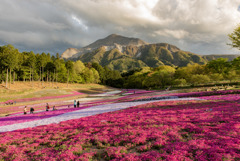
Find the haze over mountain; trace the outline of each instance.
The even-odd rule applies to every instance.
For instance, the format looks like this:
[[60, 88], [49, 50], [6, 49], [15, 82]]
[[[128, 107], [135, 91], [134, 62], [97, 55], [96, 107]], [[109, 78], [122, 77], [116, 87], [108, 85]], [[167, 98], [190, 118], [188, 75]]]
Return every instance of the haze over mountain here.
[[208, 60], [215, 59], [222, 56], [217, 56], [215, 57], [210, 55], [206, 56], [203, 56], [189, 52], [183, 51], [177, 47], [171, 44], [163, 43], [150, 44], [138, 38], [130, 38], [114, 34], [112, 34], [104, 38], [96, 41], [82, 48], [78, 49], [70, 48], [65, 51], [61, 56], [61, 57], [65, 59], [76, 60], [80, 60], [83, 62], [96, 62], [103, 66], [107, 66], [111, 69], [122, 71], [126, 71], [137, 68], [146, 67], [156, 67], [161, 65], [180, 66], [185, 66], [190, 63], [206, 64]]

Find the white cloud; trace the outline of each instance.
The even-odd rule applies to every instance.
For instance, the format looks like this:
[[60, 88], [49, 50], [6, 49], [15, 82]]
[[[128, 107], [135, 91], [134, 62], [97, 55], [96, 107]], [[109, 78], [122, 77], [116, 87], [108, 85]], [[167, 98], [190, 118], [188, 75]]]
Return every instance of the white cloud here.
[[112, 33], [120, 34], [131, 37], [138, 37], [150, 43], [165, 42], [176, 45], [180, 48], [194, 52], [201, 53], [211, 53], [215, 51], [215, 53], [234, 53], [237, 51], [231, 50], [225, 45], [228, 40], [227, 34], [232, 32], [236, 25], [240, 23], [239, 0], [144, 0], [57, 0], [41, 0], [37, 1], [31, 0], [2, 0], [0, 8], [0, 44], [5, 43], [11, 43], [26, 49], [33, 50], [39, 49], [43, 50], [64, 52], [62, 51], [69, 47], [82, 47], [96, 40], [107, 36]]
[[88, 30], [88, 26], [85, 25], [82, 21], [82, 20], [73, 15], [71, 16], [73, 20], [75, 23], [76, 24], [81, 27], [84, 31], [87, 31]]

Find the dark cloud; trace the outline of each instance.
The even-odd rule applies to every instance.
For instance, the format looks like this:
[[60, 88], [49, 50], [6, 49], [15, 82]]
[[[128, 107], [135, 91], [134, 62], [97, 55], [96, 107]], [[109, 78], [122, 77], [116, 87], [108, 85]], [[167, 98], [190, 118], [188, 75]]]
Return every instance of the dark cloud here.
[[182, 49], [201, 54], [227, 54], [236, 53], [239, 51], [230, 49], [226, 44], [228, 40], [227, 34], [231, 33], [239, 22], [240, 14], [238, 0], [227, 0], [223, 1], [215, 0], [153, 0], [149, 1], [141, 0], [55, 0], [41, 0], [37, 1], [31, 0], [2, 0], [0, 8], [0, 44], [12, 44], [21, 50], [40, 52], [49, 52], [53, 54], [57, 52], [61, 53], [66, 49], [70, 47], [80, 48], [98, 39], [103, 38], [113, 33], [120, 34], [124, 36], [137, 37], [151, 43], [162, 42], [166, 42], [177, 46]]

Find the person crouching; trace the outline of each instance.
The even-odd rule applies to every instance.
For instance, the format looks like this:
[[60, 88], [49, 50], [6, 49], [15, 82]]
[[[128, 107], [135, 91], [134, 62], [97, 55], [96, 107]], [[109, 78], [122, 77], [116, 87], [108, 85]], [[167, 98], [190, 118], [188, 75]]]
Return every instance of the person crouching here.
[[33, 114], [34, 110], [34, 108], [32, 106], [30, 109], [30, 114]]

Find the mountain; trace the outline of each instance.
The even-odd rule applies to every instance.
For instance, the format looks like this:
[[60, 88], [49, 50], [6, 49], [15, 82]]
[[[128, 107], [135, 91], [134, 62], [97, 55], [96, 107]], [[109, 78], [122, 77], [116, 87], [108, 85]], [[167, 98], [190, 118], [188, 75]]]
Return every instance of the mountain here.
[[117, 47], [110, 49], [107, 46], [103, 46], [86, 54], [83, 54], [74, 60], [80, 60], [83, 62], [96, 62], [103, 66], [107, 66], [111, 69], [122, 71], [126, 71], [137, 68], [145, 67], [149, 66], [150, 67], [156, 67], [162, 65], [181, 66], [185, 66], [190, 63], [194, 63], [205, 64], [207, 61], [199, 55], [190, 52], [186, 52], [181, 50], [175, 46], [165, 43], [160, 43], [156, 44], [146, 44], [137, 46], [131, 45], [119, 48]]
[[191, 64], [196, 63], [201, 64], [205, 64], [209, 61], [221, 57], [227, 57], [231, 60], [239, 56], [227, 55], [208, 55], [202, 56], [195, 54], [191, 52], [184, 51], [173, 45], [165, 43], [150, 44], [140, 39], [136, 38], [130, 38], [119, 35], [113, 34], [106, 37], [107, 38], [100, 39], [82, 48], [78, 49], [68, 49], [60, 56], [65, 59], [76, 60], [80, 60], [83, 62], [96, 62], [103, 66], [107, 66], [111, 69], [122, 71], [122, 72], [137, 68], [146, 67], [157, 67], [161, 65], [180, 66], [178, 67], [185, 66], [190, 63]]
[[124, 51], [126, 46], [140, 46], [148, 43], [145, 42], [137, 38], [130, 38], [115, 34], [112, 34], [103, 39], [100, 39], [96, 41], [91, 44], [79, 49], [74, 49], [79, 52], [77, 52], [71, 55], [72, 54], [67, 54], [68, 52], [67, 53], [68, 48], [61, 56], [61, 58], [70, 59], [68, 58], [73, 59], [79, 57], [80, 55], [88, 53], [101, 47], [105, 46], [106, 50], [108, 51], [112, 49], [117, 48], [122, 52]]

